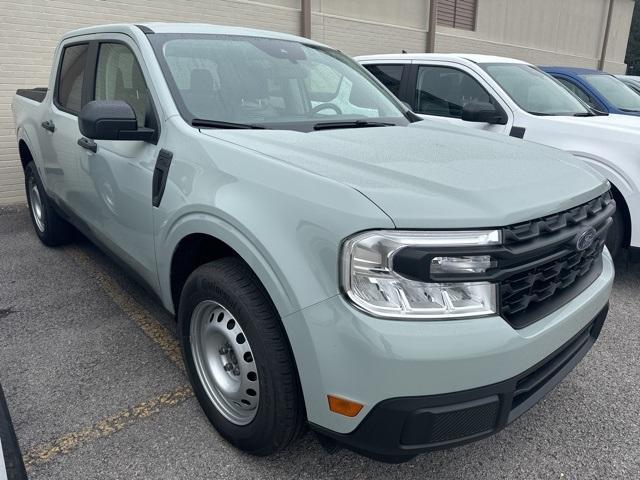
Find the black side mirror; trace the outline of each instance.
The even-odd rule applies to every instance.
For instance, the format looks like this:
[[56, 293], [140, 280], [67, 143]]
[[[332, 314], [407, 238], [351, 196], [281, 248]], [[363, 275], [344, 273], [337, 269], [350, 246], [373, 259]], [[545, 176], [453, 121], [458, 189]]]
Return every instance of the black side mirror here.
[[153, 140], [155, 133], [154, 129], [146, 128], [138, 128], [136, 117], [134, 110], [127, 102], [119, 100], [95, 100], [87, 103], [82, 109], [79, 116], [79, 128], [82, 135], [90, 139], [99, 140], [136, 140], [149, 141]]
[[507, 116], [492, 103], [477, 101], [472, 101], [467, 103], [463, 106], [461, 119], [465, 121], [495, 124], [501, 124], [503, 125], [507, 123]]

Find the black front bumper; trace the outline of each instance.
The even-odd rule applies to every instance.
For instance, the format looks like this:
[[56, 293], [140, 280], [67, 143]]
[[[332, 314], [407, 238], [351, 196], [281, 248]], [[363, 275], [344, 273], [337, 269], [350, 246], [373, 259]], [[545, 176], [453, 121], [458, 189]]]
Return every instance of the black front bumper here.
[[607, 314], [608, 305], [579, 333], [559, 349], [541, 362], [519, 375], [503, 382], [466, 391], [432, 396], [398, 398], [386, 400], [376, 405], [354, 431], [348, 434], [340, 434], [312, 424], [316, 431], [351, 449], [370, 457], [385, 461], [402, 461], [426, 451], [456, 446], [489, 436], [499, 431], [528, 410], [559, 383], [580, 361], [592, 347], [599, 335]]

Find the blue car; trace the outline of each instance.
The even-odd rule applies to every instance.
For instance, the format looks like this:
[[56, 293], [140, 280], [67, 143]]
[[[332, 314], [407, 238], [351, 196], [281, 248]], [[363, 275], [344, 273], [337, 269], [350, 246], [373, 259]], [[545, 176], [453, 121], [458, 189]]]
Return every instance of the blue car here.
[[583, 68], [555, 67], [539, 67], [558, 80], [568, 89], [590, 106], [596, 110], [613, 114], [640, 116], [640, 95], [626, 85], [619, 79], [614, 76], [601, 71]]

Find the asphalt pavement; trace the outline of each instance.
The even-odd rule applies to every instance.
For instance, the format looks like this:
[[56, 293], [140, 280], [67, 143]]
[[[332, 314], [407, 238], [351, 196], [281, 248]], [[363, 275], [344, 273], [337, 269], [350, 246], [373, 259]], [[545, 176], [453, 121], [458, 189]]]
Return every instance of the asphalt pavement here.
[[640, 479], [640, 265], [620, 260], [609, 315], [601, 336], [591, 352], [553, 392], [515, 423], [489, 439], [458, 448], [426, 454], [402, 465], [381, 464], [345, 450], [328, 455], [310, 432], [301, 441], [276, 456], [256, 459], [231, 447], [212, 429], [193, 397], [179, 355], [173, 318], [108, 258], [85, 239], [55, 250], [42, 245], [34, 234], [25, 206], [0, 207], [0, 378], [30, 479], [313, 479], [556, 479]]

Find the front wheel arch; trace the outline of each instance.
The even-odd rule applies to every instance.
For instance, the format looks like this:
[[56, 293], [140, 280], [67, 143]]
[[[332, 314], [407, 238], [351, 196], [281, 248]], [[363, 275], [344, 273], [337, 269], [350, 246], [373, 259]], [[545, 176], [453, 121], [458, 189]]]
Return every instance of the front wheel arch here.
[[268, 293], [279, 314], [283, 318], [301, 308], [294, 289], [281, 269], [276, 259], [269, 255], [269, 251], [261, 245], [258, 239], [251, 239], [231, 223], [220, 217], [201, 210], [182, 215], [177, 219], [166, 223], [166, 228], [157, 235], [156, 242], [159, 280], [163, 305], [172, 313], [177, 313], [176, 307], [180, 288], [185, 278], [177, 279], [175, 266], [180, 264], [180, 257], [176, 257], [177, 252], [184, 251], [186, 246], [192, 246], [194, 241], [203, 241], [203, 246], [216, 255], [207, 254], [201, 257], [199, 262], [191, 264], [192, 269], [209, 257], [212, 260], [226, 256], [237, 256], [247, 264], [258, 278]]
[[624, 219], [624, 234], [622, 244], [622, 248], [628, 248], [630, 244], [631, 238], [632, 226], [632, 222], [630, 213], [629, 208], [624, 197], [618, 188], [613, 184], [611, 184], [611, 189], [613, 197], [616, 202], [616, 208], [621, 211], [622, 215]]

